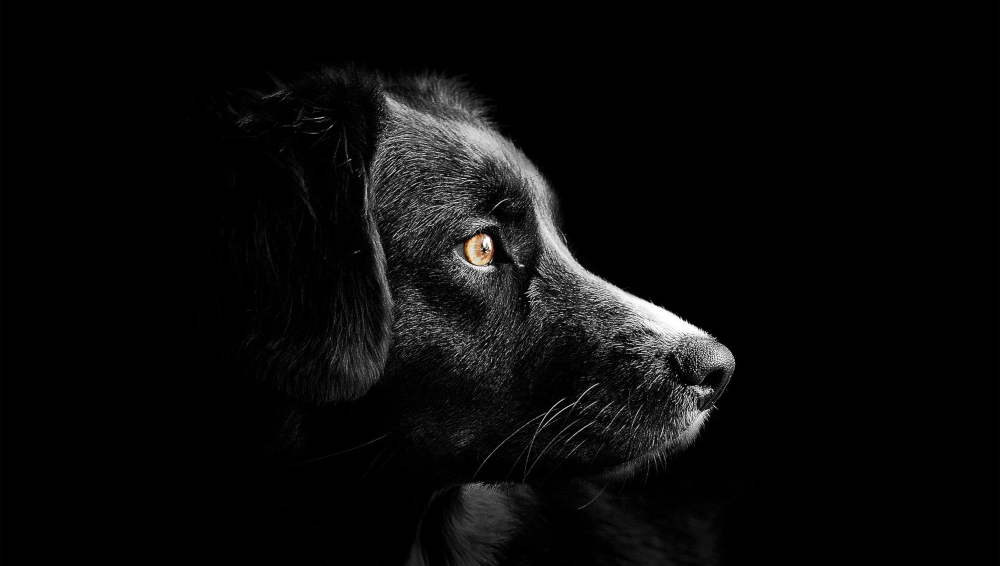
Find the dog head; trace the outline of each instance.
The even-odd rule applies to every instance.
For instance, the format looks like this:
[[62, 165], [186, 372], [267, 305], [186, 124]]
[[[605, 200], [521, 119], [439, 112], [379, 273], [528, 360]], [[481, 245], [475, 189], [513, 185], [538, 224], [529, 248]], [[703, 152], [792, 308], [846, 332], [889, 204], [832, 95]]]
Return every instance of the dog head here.
[[631, 295], [583, 269], [573, 257], [559, 228], [556, 202], [544, 178], [516, 146], [497, 132], [480, 103], [457, 82], [431, 77], [394, 81], [353, 72], [327, 71], [267, 92], [249, 92], [231, 99], [222, 111], [219, 180], [225, 188], [210, 205], [211, 271], [216, 291], [206, 315], [214, 342], [241, 368], [285, 395], [329, 413], [350, 407], [368, 436], [391, 442], [398, 462], [439, 478], [496, 482], [584, 475], [619, 476], [690, 444], [733, 373], [733, 355], [709, 335], [667, 311]]

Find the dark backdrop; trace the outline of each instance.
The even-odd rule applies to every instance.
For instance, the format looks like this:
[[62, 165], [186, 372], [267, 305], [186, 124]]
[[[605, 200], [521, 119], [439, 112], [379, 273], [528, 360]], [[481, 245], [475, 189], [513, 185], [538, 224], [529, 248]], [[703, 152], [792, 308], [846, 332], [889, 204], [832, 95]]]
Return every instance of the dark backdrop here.
[[40, 25], [35, 41], [18, 44], [10, 17], [4, 22], [3, 87], [2, 286], [3, 550], [7, 557], [70, 530], [87, 539], [87, 521], [124, 484], [140, 503], [150, 485], [130, 479], [140, 465], [122, 456], [145, 442], [136, 414], [156, 395], [158, 345], [172, 330], [157, 323], [170, 306], [169, 274], [157, 273], [155, 253], [172, 226], [156, 176], [164, 168], [157, 134], [177, 97], [227, 86], [254, 84], [321, 64], [356, 62], [391, 72], [431, 70], [463, 77], [494, 104], [496, 120], [544, 173], [561, 199], [567, 236], [583, 266], [639, 296], [653, 301], [712, 333], [735, 353], [738, 370], [703, 435], [667, 479], [689, 488], [722, 514], [730, 563], [816, 563], [832, 557], [896, 562], [906, 557], [997, 558], [998, 535], [996, 60], [983, 61], [978, 75], [956, 65], [979, 46], [947, 41], [950, 20], [906, 14], [729, 6], [662, 15], [638, 14], [540, 22], [506, 10], [502, 21], [477, 16], [466, 23], [387, 24], [381, 15], [308, 10], [253, 14], [167, 8], [126, 15], [127, 25], [111, 25], [102, 14], [87, 14], [80, 29], [67, 17], [56, 30]]

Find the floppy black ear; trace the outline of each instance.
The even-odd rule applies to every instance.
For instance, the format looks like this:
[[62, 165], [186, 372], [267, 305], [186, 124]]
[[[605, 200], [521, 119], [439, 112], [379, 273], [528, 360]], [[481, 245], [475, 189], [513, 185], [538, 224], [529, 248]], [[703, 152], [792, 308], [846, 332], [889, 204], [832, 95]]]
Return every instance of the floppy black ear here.
[[231, 95], [217, 109], [217, 180], [221, 186], [211, 195], [208, 215], [210, 271], [215, 286], [214, 311], [207, 317], [214, 342], [245, 371], [296, 398], [322, 403], [358, 398], [366, 392], [382, 373], [390, 341], [392, 305], [385, 274], [385, 259], [368, 200], [368, 170], [378, 142], [384, 114], [384, 99], [376, 81], [357, 72], [335, 73], [330, 70], [268, 92], [246, 91]]

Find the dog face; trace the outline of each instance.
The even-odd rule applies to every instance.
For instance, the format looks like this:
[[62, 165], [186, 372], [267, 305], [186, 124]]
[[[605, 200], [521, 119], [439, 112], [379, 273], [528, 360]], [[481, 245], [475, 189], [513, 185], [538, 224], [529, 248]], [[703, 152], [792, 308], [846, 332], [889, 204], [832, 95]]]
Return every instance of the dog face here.
[[[232, 111], [237, 125], [259, 149], [263, 140], [286, 127], [280, 141], [266, 147], [279, 172], [254, 170], [267, 161], [241, 162], [251, 181], [230, 181], [230, 187], [255, 186], [239, 207], [250, 219], [228, 225], [223, 265], [236, 266], [237, 276], [227, 279], [242, 298], [230, 310], [238, 324], [220, 324], [234, 357], [281, 391], [336, 410], [350, 400], [370, 436], [388, 435], [398, 461], [425, 474], [456, 481], [528, 481], [579, 475], [621, 476], [690, 444], [728, 382], [735, 362], [727, 349], [699, 329], [587, 272], [574, 260], [558, 227], [556, 203], [546, 182], [523, 153], [494, 129], [477, 102], [455, 83], [431, 78], [400, 82], [329, 73], [310, 82], [254, 96], [246, 109]], [[277, 184], [294, 187], [275, 194]]]
[[[621, 472], [691, 442], [733, 369], [729, 352], [698, 329], [666, 311], [630, 295], [584, 270], [572, 257], [557, 226], [554, 199], [542, 176], [518, 149], [476, 116], [423, 112], [389, 95], [386, 100], [390, 118], [372, 167], [372, 186], [395, 311], [394, 340], [379, 391], [402, 417], [393, 433], [405, 438], [415, 460], [423, 453], [484, 480], [525, 479], [535, 475]], [[492, 242], [492, 261], [482, 266], [465, 251], [468, 242], [475, 246], [483, 234]], [[441, 85], [427, 85], [423, 101], [439, 96]]]

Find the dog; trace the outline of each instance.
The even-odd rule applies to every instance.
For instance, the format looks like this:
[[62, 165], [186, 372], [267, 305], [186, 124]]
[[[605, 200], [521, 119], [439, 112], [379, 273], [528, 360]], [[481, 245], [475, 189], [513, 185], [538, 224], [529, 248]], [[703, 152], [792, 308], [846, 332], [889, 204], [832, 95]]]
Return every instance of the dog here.
[[188, 372], [174, 386], [190, 393], [185, 414], [176, 424], [177, 478], [183, 478], [186, 516], [175, 521], [177, 540], [211, 561], [350, 564], [534, 564], [663, 563], [683, 559], [659, 526], [607, 506], [600, 486], [660, 467], [695, 439], [732, 376], [735, 360], [727, 348], [695, 326], [606, 282], [578, 265], [560, 228], [558, 205], [543, 175], [491, 120], [487, 105], [459, 81], [431, 75], [395, 79], [357, 68], [324, 69], [262, 89], [234, 90], [184, 110], [183, 175], [177, 189], [198, 211], [177, 237], [189, 259], [184, 276], [198, 337]]

